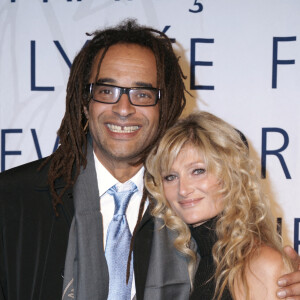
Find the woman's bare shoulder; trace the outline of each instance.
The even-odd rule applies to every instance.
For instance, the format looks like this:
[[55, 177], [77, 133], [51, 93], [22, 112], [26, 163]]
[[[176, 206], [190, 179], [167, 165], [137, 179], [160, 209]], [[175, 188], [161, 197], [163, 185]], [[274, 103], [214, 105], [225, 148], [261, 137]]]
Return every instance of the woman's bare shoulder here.
[[274, 272], [280, 273], [285, 272], [289, 272], [288, 267], [285, 266], [283, 258], [281, 253], [278, 251], [268, 246], [264, 245], [263, 245], [256, 250], [250, 260], [250, 268], [255, 272], [272, 275], [274, 275]]
[[[268, 246], [264, 245], [255, 250], [252, 256], [246, 269], [246, 276], [249, 288], [250, 294], [251, 295], [250, 299], [278, 299], [276, 296], [277, 285], [277, 281], [280, 276], [290, 271], [288, 266], [284, 262], [283, 258], [280, 252]], [[238, 300], [245, 299], [245, 292], [242, 286], [241, 282], [237, 282], [236, 289], [236, 295]]]

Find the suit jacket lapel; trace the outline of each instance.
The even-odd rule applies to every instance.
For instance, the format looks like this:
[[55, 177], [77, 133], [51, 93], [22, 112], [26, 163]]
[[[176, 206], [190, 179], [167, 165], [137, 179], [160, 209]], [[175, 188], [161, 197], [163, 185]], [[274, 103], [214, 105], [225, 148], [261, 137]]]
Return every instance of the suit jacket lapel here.
[[138, 300], [142, 300], [143, 298], [150, 259], [154, 225], [153, 218], [150, 214], [149, 206], [146, 210], [137, 230], [134, 241], [133, 250], [134, 260], [133, 258], [134, 269], [136, 288], [136, 297]]
[[74, 214], [74, 207], [73, 194], [73, 190], [74, 189], [70, 188], [66, 190], [62, 198], [62, 205], [59, 205], [58, 210], [58, 211], [60, 215], [60, 210], [65, 219], [69, 227], [70, 227]]

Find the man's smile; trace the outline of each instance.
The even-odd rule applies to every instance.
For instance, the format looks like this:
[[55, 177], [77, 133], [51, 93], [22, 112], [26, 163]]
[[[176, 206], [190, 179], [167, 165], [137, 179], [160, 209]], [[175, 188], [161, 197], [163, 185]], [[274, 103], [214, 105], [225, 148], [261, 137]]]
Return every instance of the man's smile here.
[[136, 131], [140, 129], [141, 127], [137, 125], [131, 126], [123, 126], [107, 123], [106, 125], [109, 129], [111, 131], [115, 133], [131, 133]]

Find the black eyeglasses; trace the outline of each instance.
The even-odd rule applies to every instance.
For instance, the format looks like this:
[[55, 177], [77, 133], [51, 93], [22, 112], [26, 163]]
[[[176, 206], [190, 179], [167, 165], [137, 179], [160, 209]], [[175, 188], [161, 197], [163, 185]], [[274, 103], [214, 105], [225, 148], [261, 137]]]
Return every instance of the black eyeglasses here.
[[92, 96], [92, 99], [97, 102], [108, 104], [113, 104], [118, 102], [123, 94], [127, 94], [130, 103], [135, 106], [155, 106], [160, 98], [160, 90], [156, 88], [148, 87], [134, 87], [128, 88], [111, 85], [107, 84], [99, 83], [91, 83], [86, 86]]

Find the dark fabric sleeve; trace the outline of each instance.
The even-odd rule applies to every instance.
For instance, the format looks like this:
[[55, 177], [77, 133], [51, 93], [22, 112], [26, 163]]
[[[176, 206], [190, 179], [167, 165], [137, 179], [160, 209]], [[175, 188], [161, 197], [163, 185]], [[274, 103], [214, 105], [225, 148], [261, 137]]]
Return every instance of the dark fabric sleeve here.
[[4, 296], [4, 292], [2, 287], [2, 283], [1, 282], [0, 293], [0, 300], [5, 300], [6, 298]]
[[5, 286], [4, 280], [5, 282], [4, 275], [3, 254], [2, 247], [2, 243], [0, 243], [0, 248], [1, 246], [0, 251], [0, 300], [4, 300], [6, 299], [4, 295], [4, 284]]
[[4, 261], [4, 254], [3, 235], [3, 209], [1, 203], [1, 199], [0, 202], [0, 300], [6, 300], [5, 293], [6, 288], [5, 290], [6, 281]]

